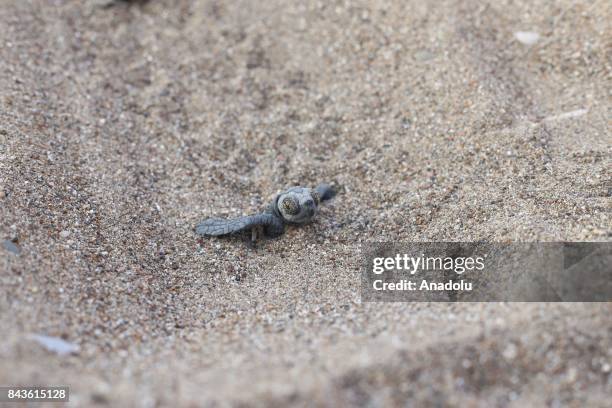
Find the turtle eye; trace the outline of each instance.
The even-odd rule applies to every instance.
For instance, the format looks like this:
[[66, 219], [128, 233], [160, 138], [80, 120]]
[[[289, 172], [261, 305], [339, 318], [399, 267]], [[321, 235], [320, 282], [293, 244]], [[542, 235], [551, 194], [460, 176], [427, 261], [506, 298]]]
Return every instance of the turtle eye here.
[[292, 197], [286, 197], [281, 201], [281, 206], [284, 212], [290, 215], [297, 215], [299, 212], [299, 205], [297, 201]]
[[317, 191], [313, 190], [311, 191], [311, 195], [317, 206], [320, 204], [320, 195]]

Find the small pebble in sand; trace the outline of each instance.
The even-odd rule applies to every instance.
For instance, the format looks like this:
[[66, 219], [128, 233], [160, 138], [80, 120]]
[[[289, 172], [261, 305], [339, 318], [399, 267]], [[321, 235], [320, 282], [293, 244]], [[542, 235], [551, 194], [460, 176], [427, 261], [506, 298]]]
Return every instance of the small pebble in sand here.
[[514, 33], [514, 37], [520, 42], [523, 44], [528, 45], [533, 45], [539, 40], [540, 36], [537, 32], [527, 31], [519, 31]]
[[560, 114], [547, 116], [544, 120], [545, 121], [552, 121], [566, 119], [578, 117], [583, 115], [587, 113], [589, 109], [578, 109], [573, 111], [565, 112]]
[[513, 360], [517, 355], [517, 348], [514, 344], [511, 343], [504, 349], [503, 353], [503, 357], [507, 360]]
[[66, 238], [70, 235], [70, 231], [68, 230], [64, 230], [59, 233], [59, 234], [61, 238]]
[[78, 345], [66, 341], [60, 338], [43, 335], [30, 335], [28, 338], [35, 341], [48, 350], [57, 354], [63, 356], [71, 354], [78, 353], [80, 349]]
[[8, 251], [18, 255], [20, 253], [20, 249], [15, 243], [10, 240], [4, 240], [3, 243], [3, 247]]

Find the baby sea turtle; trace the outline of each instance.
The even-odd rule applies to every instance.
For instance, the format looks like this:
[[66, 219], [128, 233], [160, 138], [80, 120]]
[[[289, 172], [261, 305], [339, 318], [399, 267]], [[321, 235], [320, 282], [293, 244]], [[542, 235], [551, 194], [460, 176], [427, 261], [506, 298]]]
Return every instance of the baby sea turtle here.
[[263, 213], [231, 219], [210, 218], [199, 223], [195, 229], [196, 233], [203, 236], [218, 236], [230, 234], [246, 230], [252, 230], [252, 241], [256, 239], [258, 230], [262, 230], [267, 237], [277, 237], [284, 234], [284, 224], [305, 224], [313, 219], [321, 202], [328, 200], [335, 196], [335, 192], [329, 184], [321, 184], [314, 189], [305, 187], [293, 187], [277, 195], [267, 207]]

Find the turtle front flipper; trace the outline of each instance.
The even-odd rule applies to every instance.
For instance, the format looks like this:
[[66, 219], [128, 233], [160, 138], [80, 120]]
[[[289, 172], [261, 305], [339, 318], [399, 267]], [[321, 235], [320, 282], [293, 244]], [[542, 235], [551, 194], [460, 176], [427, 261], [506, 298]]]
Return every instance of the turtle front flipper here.
[[324, 183], [320, 183], [315, 189], [315, 191], [319, 194], [320, 198], [321, 201], [325, 201], [330, 199], [334, 197], [336, 195], [336, 191], [328, 184]]
[[263, 226], [265, 234], [271, 237], [275, 237], [281, 235], [284, 231], [284, 227], [283, 223], [278, 217], [273, 214], [266, 213], [262, 214], [241, 217], [229, 220], [216, 218], [207, 219], [199, 223], [195, 229], [196, 233], [203, 236], [220, 236], [234, 233], [245, 230], [251, 229], [256, 226]]

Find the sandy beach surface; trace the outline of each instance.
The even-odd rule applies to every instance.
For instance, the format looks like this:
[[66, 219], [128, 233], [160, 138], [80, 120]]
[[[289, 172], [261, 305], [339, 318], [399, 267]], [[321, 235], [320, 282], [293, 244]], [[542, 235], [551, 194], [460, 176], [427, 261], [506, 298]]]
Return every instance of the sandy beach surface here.
[[[143, 4], [105, 7], [107, 0], [2, 0], [0, 14], [0, 385], [70, 385], [70, 406], [214, 407], [223, 406], [360, 406], [605, 407], [612, 394], [612, 308], [609, 303], [364, 303], [360, 298], [361, 243], [376, 241], [611, 241], [612, 4], [608, 1], [265, 1], [152, 0]], [[210, 216], [230, 217], [257, 212], [280, 190], [293, 185], [314, 185], [331, 182], [339, 192], [313, 223], [250, 247], [244, 237], [205, 239], [194, 235], [195, 223]], [[53, 346], [31, 335], [45, 335], [66, 341]]]

